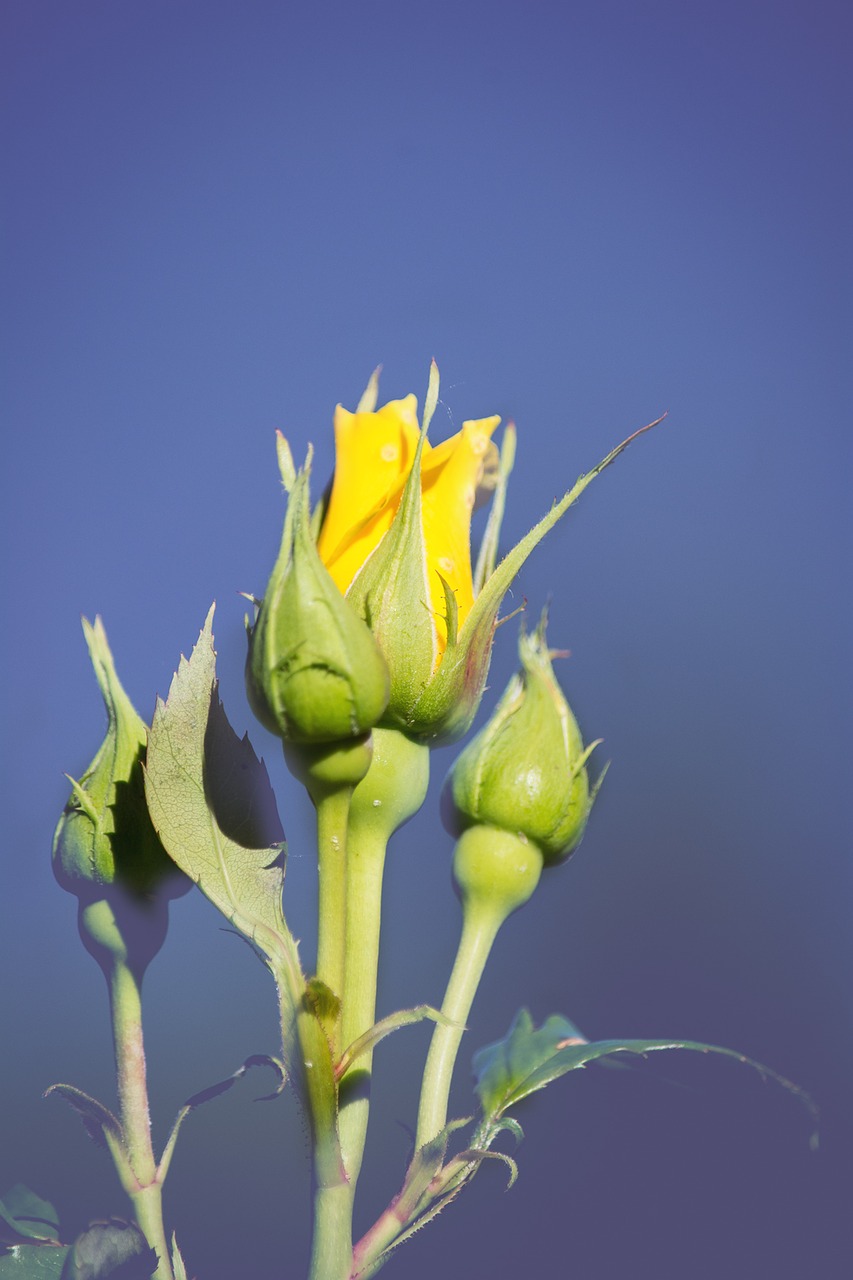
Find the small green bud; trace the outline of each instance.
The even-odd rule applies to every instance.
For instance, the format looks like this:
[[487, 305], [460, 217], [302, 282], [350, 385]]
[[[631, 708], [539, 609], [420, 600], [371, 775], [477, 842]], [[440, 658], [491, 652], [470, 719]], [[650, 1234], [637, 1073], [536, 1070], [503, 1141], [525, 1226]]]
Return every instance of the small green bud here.
[[73, 790], [54, 834], [53, 865], [56, 878], [65, 889], [90, 902], [115, 885], [142, 899], [163, 886], [166, 898], [185, 893], [192, 883], [179, 872], [163, 847], [149, 817], [144, 791], [142, 760], [147, 745], [147, 730], [119, 681], [103, 625], [99, 616], [93, 625], [83, 619], [86, 642], [108, 714], [107, 732], [101, 747], [80, 780], [71, 779]]
[[287, 442], [279, 435], [279, 464], [289, 500], [280, 551], [255, 623], [250, 630], [246, 673], [247, 693], [254, 712], [263, 725], [285, 741], [309, 744], [331, 743], [364, 736], [378, 723], [389, 701], [389, 678], [385, 660], [367, 625], [341, 593], [319, 557], [311, 530], [309, 489], [310, 453], [305, 468], [296, 474]]
[[556, 680], [545, 638], [545, 614], [537, 630], [529, 635], [522, 631], [519, 647], [522, 669], [511, 681], [488, 723], [459, 756], [446, 783], [450, 801], [449, 825], [454, 832], [481, 822], [521, 836], [537, 844], [547, 865], [565, 859], [580, 843], [597, 788], [591, 791], [585, 763], [597, 742], [584, 749], [579, 727]]

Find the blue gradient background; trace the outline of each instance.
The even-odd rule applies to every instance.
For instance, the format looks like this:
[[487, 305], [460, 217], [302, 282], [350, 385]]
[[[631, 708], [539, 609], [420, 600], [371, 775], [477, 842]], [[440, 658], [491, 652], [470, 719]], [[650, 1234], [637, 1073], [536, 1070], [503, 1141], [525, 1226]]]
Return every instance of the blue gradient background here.
[[[434, 439], [492, 411], [517, 419], [521, 444], [504, 535], [507, 546], [619, 438], [667, 409], [670, 419], [601, 478], [528, 564], [513, 594], [536, 610], [552, 594], [551, 642], [573, 650], [561, 673], [587, 737], [603, 736], [613, 765], [582, 849], [505, 928], [471, 1019], [470, 1050], [502, 1033], [518, 1007], [569, 1014], [593, 1037], [683, 1035], [735, 1046], [810, 1088], [823, 1106], [822, 1151], [808, 1151], [809, 1122], [796, 1102], [729, 1062], [656, 1057], [635, 1072], [577, 1072], [525, 1106], [520, 1183], [505, 1199], [501, 1169], [487, 1168], [464, 1198], [402, 1252], [387, 1274], [657, 1280], [830, 1280], [850, 1274], [851, 887], [850, 864], [850, 285], [849, 8], [839, 2], [462, 3], [7, 0], [2, 13], [5, 388], [2, 883], [3, 1028], [0, 1184], [23, 1180], [56, 1201], [70, 1230], [125, 1206], [108, 1161], [44, 1087], [61, 1078], [110, 1100], [112, 1072], [103, 980], [77, 940], [74, 903], [53, 883], [48, 849], [69, 773], [82, 770], [103, 735], [103, 716], [77, 617], [102, 613], [127, 690], [146, 716], [216, 597], [222, 693], [235, 726], [246, 729], [241, 590], [263, 591], [283, 515], [273, 451], [273, 428], [317, 447], [319, 477], [330, 472], [332, 406], [353, 403], [380, 361], [386, 397], [423, 390], [433, 354], [444, 378]], [[199, 1280], [299, 1278], [305, 1266], [309, 1212], [306, 1142], [292, 1102], [254, 1103], [269, 1082], [259, 1076], [188, 1120], [167, 1187], [168, 1211]], [[251, 955], [196, 893], [174, 904], [169, 940], [145, 982], [156, 1139], [185, 1097], [276, 1043], [271, 985]], [[380, 1011], [441, 996], [459, 925], [434, 796], [400, 839], [390, 862]], [[381, 1048], [363, 1217], [378, 1211], [400, 1182], [427, 1031], [414, 1028]], [[310, 958], [315, 887], [308, 804], [286, 776], [275, 741], [251, 729], [274, 777], [291, 848], [285, 904]], [[513, 666], [513, 624], [499, 636], [491, 684], [500, 689]], [[471, 1106], [463, 1070], [454, 1110]], [[434, 758], [436, 791], [452, 753]]]

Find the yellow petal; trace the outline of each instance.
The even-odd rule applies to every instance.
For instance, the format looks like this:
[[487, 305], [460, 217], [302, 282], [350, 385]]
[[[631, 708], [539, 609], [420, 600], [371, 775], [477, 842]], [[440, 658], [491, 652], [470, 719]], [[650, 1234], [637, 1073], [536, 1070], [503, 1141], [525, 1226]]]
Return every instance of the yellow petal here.
[[331, 495], [318, 542], [319, 553], [340, 591], [346, 591], [359, 569], [387, 531], [397, 510], [405, 481], [411, 469], [419, 435], [416, 396], [410, 395], [401, 400], [390, 402], [376, 412], [351, 413], [339, 406], [335, 412], [336, 465]]
[[501, 419], [496, 416], [485, 419], [465, 422], [457, 435], [433, 449], [424, 461], [422, 471], [422, 509], [428, 568], [428, 582], [439, 642], [439, 652], [443, 653], [446, 643], [445, 602], [439, 573], [455, 593], [460, 627], [474, 603], [470, 549], [470, 522], [478, 484], [489, 453], [490, 438]]

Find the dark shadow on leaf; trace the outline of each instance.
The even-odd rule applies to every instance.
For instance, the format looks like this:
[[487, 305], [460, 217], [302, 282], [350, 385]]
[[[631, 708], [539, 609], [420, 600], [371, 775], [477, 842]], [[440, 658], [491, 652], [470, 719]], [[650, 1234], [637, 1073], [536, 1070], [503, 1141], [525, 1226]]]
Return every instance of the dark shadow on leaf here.
[[[222, 832], [229, 838], [248, 850], [284, 845], [285, 838], [265, 765], [256, 755], [247, 735], [240, 739], [229, 723], [217, 691], [214, 686], [205, 734], [204, 751], [204, 787], [206, 799]], [[281, 856], [269, 865], [283, 864], [285, 854], [283, 848]]]

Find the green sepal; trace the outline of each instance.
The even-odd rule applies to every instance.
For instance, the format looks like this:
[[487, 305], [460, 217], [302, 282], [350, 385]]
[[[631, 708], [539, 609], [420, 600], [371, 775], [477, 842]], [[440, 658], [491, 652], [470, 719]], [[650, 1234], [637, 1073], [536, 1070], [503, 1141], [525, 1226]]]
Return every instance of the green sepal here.
[[753, 1067], [760, 1075], [771, 1079], [799, 1098], [815, 1119], [817, 1115], [815, 1104], [806, 1092], [768, 1067], [734, 1050], [701, 1042], [681, 1039], [615, 1039], [591, 1042], [585, 1039], [569, 1020], [559, 1015], [552, 1015], [539, 1028], [535, 1027], [529, 1011], [522, 1009], [517, 1015], [505, 1037], [475, 1053], [472, 1064], [476, 1089], [486, 1125], [502, 1118], [508, 1109], [557, 1078], [598, 1059], [621, 1053], [641, 1056], [653, 1051], [679, 1049], [722, 1055]]
[[483, 582], [482, 587], [453, 644], [449, 644], [437, 669], [408, 713], [403, 728], [413, 735], [429, 740], [431, 745], [442, 745], [455, 741], [468, 731], [480, 702], [487, 677], [499, 609], [507, 590], [533, 550], [580, 496], [587, 486], [637, 438], [664, 419], [660, 418], [635, 432], [607, 455], [597, 466], [581, 477], [573, 486], [506, 556]]
[[437, 656], [437, 634], [431, 612], [430, 595], [427, 579], [427, 559], [422, 520], [421, 467], [423, 448], [438, 397], [438, 370], [433, 361], [420, 436], [412, 467], [391, 527], [357, 574], [348, 591], [347, 598], [372, 631], [385, 657], [390, 675], [390, 698], [382, 726], [405, 729], [432, 675]]
[[0, 1200], [0, 1245], [14, 1245], [37, 1241], [55, 1244], [59, 1243], [59, 1220], [54, 1206], [22, 1184], [18, 1183], [11, 1187]]
[[120, 683], [101, 618], [97, 616], [93, 625], [83, 618], [83, 628], [92, 664], [107, 711], [108, 723], [105, 738], [88, 768], [79, 780], [69, 777], [73, 790], [54, 834], [53, 861], [55, 875], [62, 887], [84, 899], [99, 895], [97, 891], [116, 885], [138, 897], [150, 896], [159, 886], [166, 890], [159, 896], [176, 896], [190, 888], [166, 853], [150, 820], [145, 802], [142, 766], [148, 731]]
[[484, 585], [494, 571], [497, 560], [500, 533], [505, 509], [508, 481], [514, 467], [517, 439], [517, 435], [514, 423], [508, 422], [504, 428], [496, 483], [487, 523], [479, 551], [473, 577], [473, 590], [475, 599], [480, 594]]
[[247, 692], [254, 712], [264, 726], [287, 741], [306, 744], [329, 743], [364, 735], [380, 720], [388, 701], [388, 673], [382, 653], [368, 627], [337, 587], [318, 555], [310, 518], [310, 451], [303, 470], [295, 471], [287, 442], [279, 435], [279, 466], [289, 498], [280, 550], [254, 625], [250, 629], [246, 673]]

